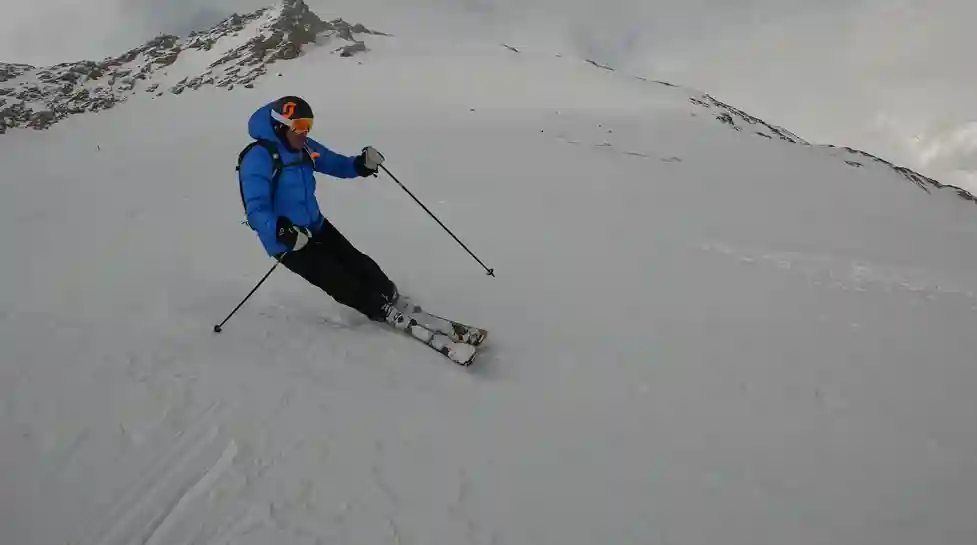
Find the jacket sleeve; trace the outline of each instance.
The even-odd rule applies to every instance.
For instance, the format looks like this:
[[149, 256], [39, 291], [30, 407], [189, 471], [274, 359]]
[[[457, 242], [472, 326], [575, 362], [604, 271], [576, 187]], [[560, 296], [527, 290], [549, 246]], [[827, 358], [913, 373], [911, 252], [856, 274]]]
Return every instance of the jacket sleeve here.
[[271, 198], [271, 191], [273, 166], [270, 154], [262, 147], [256, 145], [244, 158], [241, 164], [240, 175], [242, 191], [247, 213], [248, 222], [261, 236], [274, 240], [277, 220]]
[[355, 157], [342, 155], [332, 151], [316, 141], [309, 139], [307, 143], [309, 148], [313, 153], [318, 154], [315, 158], [315, 171], [339, 178], [354, 178], [360, 176], [355, 166]]

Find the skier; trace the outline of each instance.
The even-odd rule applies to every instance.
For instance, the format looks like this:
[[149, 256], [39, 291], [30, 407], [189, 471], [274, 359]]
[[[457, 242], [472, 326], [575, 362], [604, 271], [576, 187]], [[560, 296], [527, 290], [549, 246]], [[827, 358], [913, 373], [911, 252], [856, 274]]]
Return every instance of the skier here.
[[[357, 310], [371, 320], [391, 322], [401, 317], [392, 305], [398, 300], [398, 289], [373, 259], [356, 249], [322, 214], [315, 196], [316, 183], [314, 171], [344, 179], [375, 175], [385, 157], [369, 145], [358, 156], [347, 156], [334, 152], [308, 136], [315, 116], [308, 102], [296, 96], [285, 96], [258, 109], [249, 119], [249, 135], [258, 142], [272, 143], [271, 151], [261, 145], [252, 145], [243, 152], [239, 164], [241, 191], [249, 224], [256, 232], [268, 255], [280, 260], [288, 269], [324, 291], [338, 302]], [[275, 179], [276, 166], [281, 168], [279, 176]]]

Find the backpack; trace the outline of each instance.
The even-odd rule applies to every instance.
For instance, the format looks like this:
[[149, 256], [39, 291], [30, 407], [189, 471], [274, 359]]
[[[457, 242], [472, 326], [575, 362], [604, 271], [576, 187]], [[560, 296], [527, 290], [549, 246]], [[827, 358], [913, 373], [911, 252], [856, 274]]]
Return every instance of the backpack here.
[[[246, 154], [250, 152], [253, 147], [259, 145], [265, 148], [271, 156], [273, 168], [270, 196], [272, 203], [272, 209], [274, 209], [274, 201], [279, 179], [284, 168], [279, 152], [275, 143], [267, 140], [255, 140], [247, 145], [239, 154], [236, 170], [238, 173], [240, 194], [241, 194], [242, 205], [247, 216], [247, 208], [243, 192], [243, 184], [240, 178], [240, 172], [241, 164]], [[246, 219], [242, 223], [245, 225], [249, 225]]]
[[[243, 184], [240, 178], [240, 170], [241, 164], [245, 156], [254, 146], [259, 145], [265, 148], [271, 156], [273, 168], [270, 196], [272, 207], [274, 210], [274, 201], [279, 179], [284, 168], [303, 164], [309, 162], [314, 162], [313, 154], [307, 148], [303, 150], [301, 159], [287, 164], [283, 163], [276, 143], [266, 140], [259, 139], [250, 143], [240, 152], [236, 168], [239, 180], [239, 187], [243, 206], [245, 210], [245, 216], [247, 212], [246, 202], [243, 193]], [[246, 219], [242, 224], [250, 226]]]

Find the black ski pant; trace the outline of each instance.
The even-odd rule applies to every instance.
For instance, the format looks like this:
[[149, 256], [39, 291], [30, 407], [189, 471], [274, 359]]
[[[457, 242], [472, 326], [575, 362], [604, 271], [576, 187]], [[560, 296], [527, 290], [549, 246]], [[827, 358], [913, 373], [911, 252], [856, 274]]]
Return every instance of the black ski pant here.
[[327, 219], [319, 230], [305, 247], [298, 251], [285, 253], [280, 262], [287, 268], [321, 289], [341, 304], [354, 308], [372, 320], [380, 321], [384, 319], [383, 307], [394, 292], [394, 285], [373, 259], [356, 249]]

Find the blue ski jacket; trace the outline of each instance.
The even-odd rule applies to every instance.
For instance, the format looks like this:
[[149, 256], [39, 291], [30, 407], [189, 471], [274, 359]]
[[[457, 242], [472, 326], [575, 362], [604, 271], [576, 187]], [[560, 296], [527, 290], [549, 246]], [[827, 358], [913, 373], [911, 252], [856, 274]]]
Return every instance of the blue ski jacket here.
[[242, 159], [239, 173], [242, 193], [247, 212], [248, 223], [257, 234], [268, 255], [275, 256], [290, 249], [276, 239], [276, 225], [278, 216], [287, 217], [295, 225], [309, 228], [315, 234], [321, 229], [324, 219], [315, 195], [316, 183], [314, 171], [340, 178], [354, 178], [359, 176], [354, 165], [354, 157], [335, 153], [311, 138], [307, 138], [307, 150], [294, 151], [275, 134], [272, 126], [271, 107], [271, 102], [255, 111], [249, 119], [248, 127], [249, 135], [254, 139], [272, 141], [277, 147], [284, 167], [278, 181], [276, 192], [273, 199], [271, 195], [273, 167], [272, 157], [266, 149], [255, 145]]

